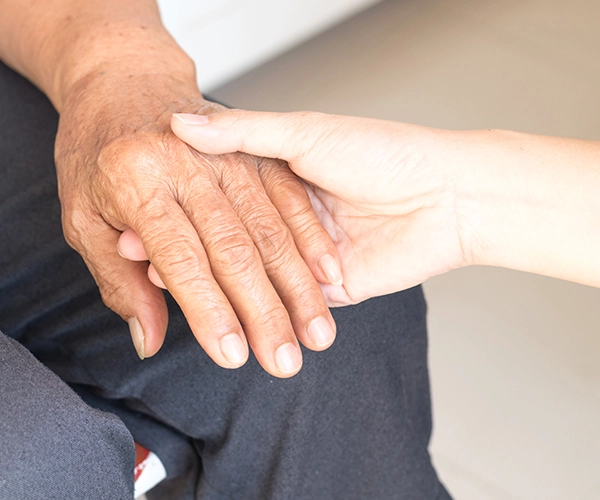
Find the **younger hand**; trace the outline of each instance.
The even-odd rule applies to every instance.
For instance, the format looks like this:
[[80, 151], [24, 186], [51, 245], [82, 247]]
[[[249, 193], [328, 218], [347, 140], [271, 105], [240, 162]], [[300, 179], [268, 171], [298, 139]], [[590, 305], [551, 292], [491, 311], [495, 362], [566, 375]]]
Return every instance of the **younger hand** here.
[[335, 243], [342, 261], [343, 285], [321, 285], [330, 305], [345, 305], [414, 286], [433, 276], [464, 265], [467, 260], [463, 250], [452, 185], [441, 161], [449, 149], [443, 131], [393, 122], [304, 112], [284, 114], [251, 112], [231, 110], [207, 116], [182, 114], [173, 116], [171, 126], [176, 135], [199, 151], [210, 154], [240, 152], [286, 160], [293, 171], [307, 182], [307, 188], [317, 215]]

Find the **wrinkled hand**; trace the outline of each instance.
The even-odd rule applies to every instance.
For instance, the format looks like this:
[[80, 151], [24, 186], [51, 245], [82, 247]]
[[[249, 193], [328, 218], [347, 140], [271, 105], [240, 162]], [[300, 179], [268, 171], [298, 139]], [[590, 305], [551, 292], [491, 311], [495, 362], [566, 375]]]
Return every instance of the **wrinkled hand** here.
[[[208, 113], [221, 109], [181, 82], [164, 77], [133, 78], [125, 84], [99, 76], [80, 83], [69, 96], [62, 109], [56, 146], [56, 161], [65, 236], [69, 244], [81, 254], [99, 286], [104, 302], [129, 322], [136, 348], [141, 357], [155, 355], [164, 340], [168, 317], [163, 292], [149, 281], [147, 258], [153, 263], [150, 273], [158, 284], [164, 283], [182, 309], [197, 340], [216, 363], [225, 368], [239, 367], [247, 360], [249, 344], [263, 367], [274, 376], [289, 377], [302, 367], [298, 339], [309, 349], [324, 350], [334, 341], [335, 325], [318, 284], [341, 280], [337, 250], [314, 213], [304, 187], [283, 163], [237, 153], [218, 157], [199, 153], [173, 135], [169, 125], [172, 112]], [[142, 238], [135, 262], [117, 253], [118, 237], [128, 229]]]
[[341, 260], [344, 279], [343, 285], [327, 285], [322, 288], [330, 305], [344, 305], [414, 286], [433, 276], [464, 265], [465, 259], [461, 239], [459, 218], [455, 210], [454, 196], [450, 179], [444, 169], [444, 160], [450, 148], [443, 131], [386, 121], [308, 113], [275, 114], [232, 110], [208, 116], [176, 115], [172, 121], [172, 128], [178, 136], [199, 151], [212, 154], [223, 154], [239, 151], [286, 160], [294, 172], [307, 181], [313, 205], [320, 219], [336, 244]]

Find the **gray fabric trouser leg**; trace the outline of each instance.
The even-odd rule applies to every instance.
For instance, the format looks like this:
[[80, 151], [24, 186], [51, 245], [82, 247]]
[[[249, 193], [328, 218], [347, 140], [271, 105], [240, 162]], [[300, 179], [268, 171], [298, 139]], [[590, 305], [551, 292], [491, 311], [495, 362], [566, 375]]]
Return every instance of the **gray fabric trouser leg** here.
[[38, 361], [20, 344], [0, 333], [0, 464], [0, 500], [70, 500], [93, 499], [120, 500], [131, 499], [133, 495], [133, 440], [127, 429], [117, 417], [92, 408], [86, 404], [61, 380]]
[[[197, 344], [178, 306], [167, 296], [170, 315], [166, 343], [157, 355], [141, 362], [134, 352], [126, 323], [104, 306], [95, 284], [81, 258], [66, 245], [62, 233], [52, 150], [58, 117], [46, 99], [30, 84], [0, 63], [0, 317], [0, 329], [20, 343], [71, 387], [90, 405], [117, 414], [138, 443], [156, 453], [164, 463], [168, 478], [148, 495], [150, 500], [292, 499], [297, 500], [439, 500], [448, 498], [432, 467], [427, 449], [431, 430], [431, 418], [427, 363], [426, 306], [420, 287], [333, 311], [339, 329], [336, 343], [324, 353], [304, 352], [304, 367], [298, 375], [284, 381], [267, 375], [253, 357], [239, 370], [225, 370], [216, 366]], [[79, 401], [63, 388], [64, 399], [54, 389], [41, 387], [35, 400], [49, 400], [65, 409], [61, 419], [63, 429], [79, 428], [84, 413], [102, 441], [102, 449], [115, 451], [115, 469], [107, 469], [102, 477], [116, 485], [112, 498], [119, 498], [119, 477], [130, 473], [132, 453], [129, 435], [108, 432], [104, 414], [82, 409]], [[55, 446], [53, 463], [87, 462], [87, 448], [68, 444], [48, 429], [44, 438]], [[11, 450], [30, 442], [0, 427], [0, 444], [9, 441]], [[15, 407], [11, 420], [25, 426], [34, 413], [26, 407]], [[79, 473], [63, 467], [60, 482], [65, 488], [76, 487]], [[104, 498], [92, 495], [80, 496], [75, 488], [60, 498]], [[7, 396], [0, 380], [0, 405], [17, 397]], [[40, 462], [47, 449], [38, 448]], [[34, 468], [26, 476], [34, 477]]]

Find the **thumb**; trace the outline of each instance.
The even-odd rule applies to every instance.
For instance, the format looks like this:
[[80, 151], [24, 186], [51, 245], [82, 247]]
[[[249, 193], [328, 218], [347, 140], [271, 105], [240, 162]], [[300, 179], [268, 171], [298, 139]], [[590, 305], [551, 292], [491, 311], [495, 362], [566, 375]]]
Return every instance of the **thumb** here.
[[151, 283], [147, 275], [148, 264], [144, 262], [134, 262], [120, 256], [117, 249], [119, 232], [103, 221], [90, 220], [87, 228], [90, 240], [95, 242], [94, 247], [87, 251], [80, 251], [99, 288], [103, 300], [106, 305], [128, 322], [134, 346], [141, 359], [152, 356], [159, 351], [165, 338], [168, 320], [168, 312], [163, 292]]
[[301, 157], [305, 157], [322, 135], [328, 115], [312, 112], [278, 113], [256, 112], [237, 110], [229, 110], [209, 115], [174, 114], [171, 121], [172, 130], [181, 139], [200, 152], [211, 154], [220, 154], [242, 152], [257, 156], [282, 159], [291, 163]]

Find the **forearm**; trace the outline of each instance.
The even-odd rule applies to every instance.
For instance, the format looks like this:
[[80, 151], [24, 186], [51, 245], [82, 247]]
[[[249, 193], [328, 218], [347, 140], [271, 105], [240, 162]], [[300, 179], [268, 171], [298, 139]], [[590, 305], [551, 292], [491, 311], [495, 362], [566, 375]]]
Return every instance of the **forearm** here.
[[463, 244], [471, 263], [504, 267], [541, 274], [600, 287], [600, 142], [539, 136], [505, 131], [490, 130], [471, 132], [451, 132], [449, 138], [454, 144], [450, 155], [456, 191], [457, 211]]
[[195, 86], [194, 65], [162, 26], [155, 0], [48, 0], [41, 2], [34, 0], [0, 0], [0, 58], [29, 79], [45, 92], [60, 112], [66, 97], [77, 83], [92, 75], [101, 73], [104, 79], [124, 79], [141, 75], [167, 75], [180, 80], [190, 87]]

